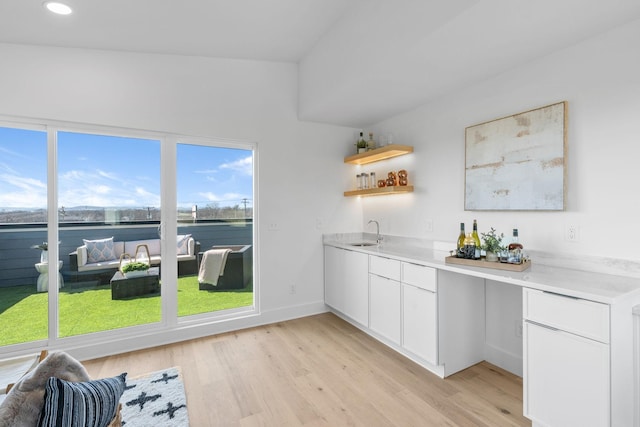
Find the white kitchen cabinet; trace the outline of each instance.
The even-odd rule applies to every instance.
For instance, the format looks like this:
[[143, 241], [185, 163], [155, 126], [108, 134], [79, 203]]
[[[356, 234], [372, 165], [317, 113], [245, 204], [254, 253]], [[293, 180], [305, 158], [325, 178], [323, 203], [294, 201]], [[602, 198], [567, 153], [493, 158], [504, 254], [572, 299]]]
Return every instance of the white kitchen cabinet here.
[[[383, 277], [375, 274], [369, 274], [370, 306], [370, 324], [369, 326], [371, 330], [389, 340], [395, 344], [400, 345], [401, 341], [401, 293], [400, 282], [387, 277]], [[370, 265], [373, 265], [378, 257], [371, 256]], [[392, 261], [397, 264], [398, 275], [399, 275], [400, 263], [397, 261]]]
[[390, 279], [370, 274], [370, 329], [388, 339], [394, 343], [399, 345], [401, 341], [401, 297], [400, 283]]
[[610, 425], [610, 362], [608, 305], [529, 289], [523, 289], [524, 339], [524, 414], [533, 421], [534, 425], [572, 427], [605, 427]]
[[325, 245], [325, 303], [336, 310], [364, 326], [368, 326], [369, 309], [368, 304], [369, 297], [368, 288], [368, 255], [359, 252], [332, 247]]
[[406, 262], [402, 262], [401, 271], [403, 310], [403, 347], [410, 352], [434, 365], [438, 365], [438, 324], [437, 273], [436, 269]]
[[402, 285], [403, 311], [403, 347], [407, 350], [434, 365], [438, 365], [437, 350], [438, 335], [437, 330], [437, 293], [422, 288], [404, 283]]

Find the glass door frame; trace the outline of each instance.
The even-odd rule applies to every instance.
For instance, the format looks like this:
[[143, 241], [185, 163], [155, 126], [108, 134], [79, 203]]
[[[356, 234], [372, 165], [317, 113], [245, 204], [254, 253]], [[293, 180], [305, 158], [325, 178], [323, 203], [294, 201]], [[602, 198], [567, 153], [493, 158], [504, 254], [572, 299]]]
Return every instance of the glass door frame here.
[[[0, 116], [0, 125], [17, 128], [41, 130], [47, 132], [47, 242], [58, 242], [60, 231], [58, 213], [58, 153], [57, 138], [58, 132], [80, 132], [103, 135], [160, 140], [160, 178], [161, 239], [162, 259], [176, 259], [177, 253], [175, 238], [178, 229], [177, 214], [177, 147], [179, 143], [250, 150], [253, 157], [253, 198], [254, 202], [252, 227], [253, 243], [253, 305], [237, 310], [205, 313], [178, 318], [177, 277], [177, 262], [164, 262], [162, 270], [161, 303], [161, 322], [62, 338], [59, 337], [59, 290], [57, 284], [57, 275], [51, 273], [48, 277], [48, 339], [10, 345], [0, 348], [0, 355], [22, 354], [35, 349], [49, 348], [88, 347], [92, 345], [147, 336], [158, 345], [164, 344], [158, 332], [175, 330], [196, 325], [202, 325], [260, 314], [258, 230], [258, 143], [226, 139], [192, 137], [174, 134], [92, 125]], [[49, 263], [56, 263], [60, 258], [59, 245], [49, 245]]]

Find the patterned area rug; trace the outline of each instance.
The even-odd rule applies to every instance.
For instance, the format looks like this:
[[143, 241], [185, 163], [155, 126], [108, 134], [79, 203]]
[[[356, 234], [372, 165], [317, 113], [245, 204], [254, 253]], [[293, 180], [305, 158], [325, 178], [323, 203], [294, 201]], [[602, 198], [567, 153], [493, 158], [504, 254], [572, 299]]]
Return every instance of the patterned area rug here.
[[120, 400], [122, 407], [122, 425], [129, 427], [188, 427], [189, 423], [183, 382], [179, 367], [174, 367], [165, 370], [151, 373], [135, 378], [127, 378], [125, 390]]

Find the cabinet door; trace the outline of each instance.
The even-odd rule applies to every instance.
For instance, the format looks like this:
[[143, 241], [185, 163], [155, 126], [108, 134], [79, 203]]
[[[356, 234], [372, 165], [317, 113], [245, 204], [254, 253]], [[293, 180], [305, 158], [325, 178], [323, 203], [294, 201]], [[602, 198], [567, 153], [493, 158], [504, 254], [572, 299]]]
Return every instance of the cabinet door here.
[[555, 329], [548, 328], [534, 323], [524, 322], [524, 414], [535, 422], [546, 426], [581, 427], [601, 427], [610, 425], [610, 411], [609, 346], [605, 344]]
[[437, 294], [433, 292], [410, 285], [406, 284], [402, 284], [403, 312], [403, 347], [432, 364], [437, 365]]
[[343, 282], [345, 274], [344, 255], [343, 250], [334, 247], [326, 246], [324, 249], [324, 266], [325, 304], [339, 311], [344, 310], [343, 302], [345, 298], [345, 292]]
[[325, 251], [325, 303], [363, 325], [368, 326], [368, 256], [362, 253], [326, 246]]
[[397, 344], [400, 344], [401, 332], [401, 316], [400, 283], [397, 281], [371, 274], [369, 277], [370, 283], [370, 329]]

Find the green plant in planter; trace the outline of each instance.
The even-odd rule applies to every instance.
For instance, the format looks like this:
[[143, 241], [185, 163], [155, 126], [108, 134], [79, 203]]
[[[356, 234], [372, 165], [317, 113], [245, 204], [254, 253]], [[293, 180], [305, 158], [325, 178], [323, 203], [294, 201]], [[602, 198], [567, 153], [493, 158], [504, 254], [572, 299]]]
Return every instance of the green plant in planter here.
[[122, 273], [126, 273], [136, 271], [145, 271], [149, 269], [149, 264], [143, 262], [135, 261], [123, 265], [121, 269]]
[[504, 234], [497, 235], [495, 229], [492, 227], [488, 233], [481, 233], [481, 237], [483, 242], [482, 247], [483, 250], [497, 254], [504, 250], [506, 248], [502, 245], [502, 241], [504, 237]]

